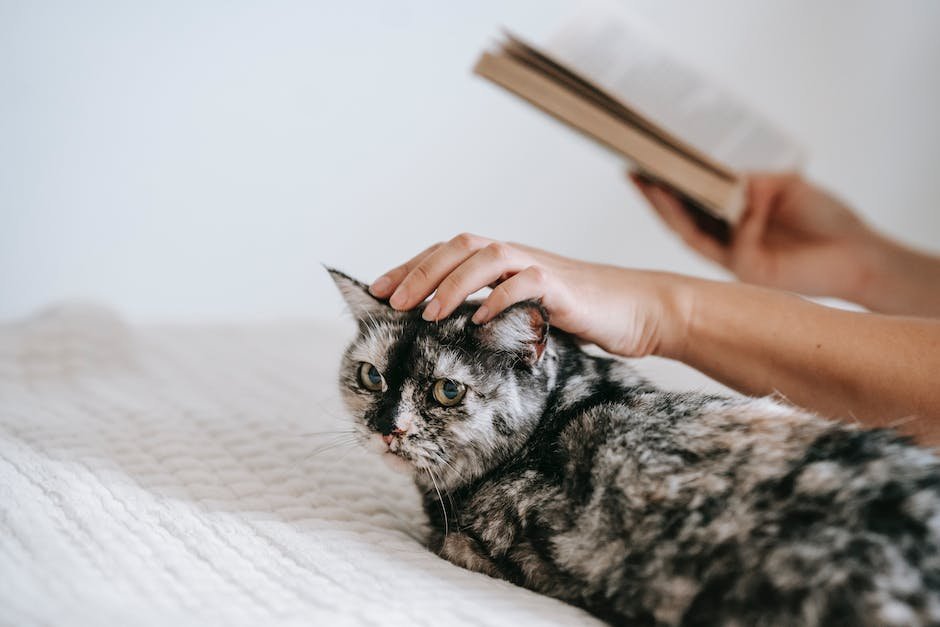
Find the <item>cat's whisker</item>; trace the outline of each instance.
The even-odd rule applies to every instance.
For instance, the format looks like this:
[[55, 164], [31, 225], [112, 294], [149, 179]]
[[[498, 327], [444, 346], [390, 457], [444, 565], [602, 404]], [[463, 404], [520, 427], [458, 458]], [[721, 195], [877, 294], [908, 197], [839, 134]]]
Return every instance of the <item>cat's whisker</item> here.
[[[355, 433], [353, 435], [353, 440], [349, 443], [350, 445], [349, 447], [337, 461], [337, 463], [344, 461], [351, 451], [361, 450], [362, 446], [364, 443], [364, 438], [361, 437], [361, 434]], [[352, 444], [356, 444], [360, 446], [352, 446]]]
[[333, 450], [338, 449], [352, 448], [355, 443], [353, 442], [340, 442], [321, 447], [315, 450], [306, 455], [304, 459], [309, 460], [322, 455]]
[[[445, 459], [442, 455], [438, 454], [438, 460], [449, 468], [451, 472], [455, 475], [458, 480], [463, 481], [463, 475], [454, 467], [452, 463]], [[450, 491], [445, 490], [452, 509], [457, 519], [458, 528], [462, 526], [459, 517], [459, 512], [452, 498]]]
[[325, 417], [331, 420], [327, 421], [330, 422], [335, 423], [335, 426], [347, 425], [349, 422], [349, 417], [340, 410], [321, 406], [318, 406], [316, 409], [319, 414], [318, 418]]
[[462, 480], [463, 476], [457, 469], [453, 464], [453, 463], [449, 461], [441, 455], [439, 455], [439, 461], [444, 464], [455, 474], [457, 478]]
[[447, 536], [449, 532], [448, 520], [448, 516], [441, 492], [438, 486], [433, 473], [429, 467], [426, 467], [426, 471], [433, 484], [439, 498], [441, 506], [444, 523], [444, 535]]
[[462, 525], [459, 517], [459, 513], [457, 508], [449, 491], [445, 491], [448, 497], [448, 501], [450, 502], [451, 508], [455, 515], [456, 522], [458, 526], [458, 530]]
[[348, 439], [353, 440], [356, 436], [352, 433], [339, 433], [335, 434], [314, 434], [307, 436], [302, 435], [298, 437], [315, 445], [323, 445], [344, 439]]
[[321, 435], [325, 437], [331, 437], [334, 439], [350, 438], [358, 436], [355, 430], [346, 430], [344, 431], [339, 431], [331, 432], [327, 431], [321, 432], [307, 432], [313, 435]]
[[290, 434], [299, 437], [308, 437], [329, 436], [352, 435], [356, 433], [356, 431], [352, 429], [347, 429], [345, 430], [310, 431], [292, 432]]
[[336, 461], [337, 464], [343, 462], [349, 454], [353, 451], [357, 450], [357, 447], [349, 446], [343, 453]]
[[354, 445], [359, 443], [359, 441], [355, 436], [349, 435], [342, 436], [339, 436], [319, 447], [311, 451], [305, 458], [306, 461], [316, 456], [321, 455], [326, 452], [338, 448], [352, 447]]

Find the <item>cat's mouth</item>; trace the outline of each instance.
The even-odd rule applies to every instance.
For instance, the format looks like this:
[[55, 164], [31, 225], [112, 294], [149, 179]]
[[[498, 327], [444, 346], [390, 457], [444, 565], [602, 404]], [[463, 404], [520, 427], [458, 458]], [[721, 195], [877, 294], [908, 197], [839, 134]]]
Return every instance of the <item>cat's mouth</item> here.
[[415, 469], [414, 463], [407, 457], [405, 452], [401, 448], [401, 441], [397, 438], [390, 438], [377, 433], [372, 433], [369, 437], [369, 444], [371, 448], [381, 455], [382, 460], [391, 468], [397, 472], [411, 474]]

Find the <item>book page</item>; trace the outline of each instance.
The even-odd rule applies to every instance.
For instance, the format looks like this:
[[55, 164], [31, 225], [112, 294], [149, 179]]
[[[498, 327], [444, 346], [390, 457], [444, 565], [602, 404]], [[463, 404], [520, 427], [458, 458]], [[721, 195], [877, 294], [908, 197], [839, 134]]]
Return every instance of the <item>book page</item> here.
[[507, 41], [502, 45], [501, 52], [536, 70], [595, 105], [681, 153], [689, 159], [729, 180], [737, 178], [734, 170], [704, 154], [619, 99], [603, 90], [599, 85], [588, 80], [582, 75], [574, 72], [512, 34], [506, 32]]
[[781, 131], [701, 73], [671, 56], [648, 27], [643, 26], [618, 6], [599, 2], [588, 3], [551, 38], [545, 47], [547, 52], [700, 151], [737, 170], [768, 170], [773, 171], [799, 169], [803, 160], [803, 149]]

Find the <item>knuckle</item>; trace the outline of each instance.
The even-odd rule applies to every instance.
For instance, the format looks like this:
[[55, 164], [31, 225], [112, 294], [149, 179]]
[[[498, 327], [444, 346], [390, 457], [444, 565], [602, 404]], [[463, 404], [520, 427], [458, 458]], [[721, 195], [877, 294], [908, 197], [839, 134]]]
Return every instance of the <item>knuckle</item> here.
[[492, 257], [497, 260], [507, 260], [510, 256], [511, 252], [511, 248], [508, 244], [501, 242], [493, 242], [486, 247]]
[[548, 272], [542, 266], [536, 265], [531, 265], [526, 270], [530, 279], [537, 285], [544, 285], [548, 279]]
[[413, 274], [414, 277], [422, 281], [426, 281], [430, 279], [430, 273], [426, 265], [422, 263], [415, 267]]
[[475, 235], [466, 232], [458, 234], [449, 242], [459, 249], [468, 251], [472, 250], [476, 247], [478, 239]]

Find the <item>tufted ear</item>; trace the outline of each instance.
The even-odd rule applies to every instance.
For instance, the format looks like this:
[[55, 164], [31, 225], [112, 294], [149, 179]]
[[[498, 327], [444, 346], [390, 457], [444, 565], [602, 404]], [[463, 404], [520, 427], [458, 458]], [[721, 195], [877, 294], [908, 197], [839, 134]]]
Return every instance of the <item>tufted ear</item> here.
[[526, 364], [533, 365], [540, 360], [547, 342], [549, 329], [548, 314], [539, 301], [524, 301], [511, 306], [480, 327], [479, 331], [482, 344], [492, 350], [514, 355], [521, 358]]
[[368, 290], [368, 286], [333, 268], [325, 267], [333, 279], [355, 318], [360, 321], [370, 318], [379, 317], [387, 317], [395, 312], [386, 301], [375, 298]]

